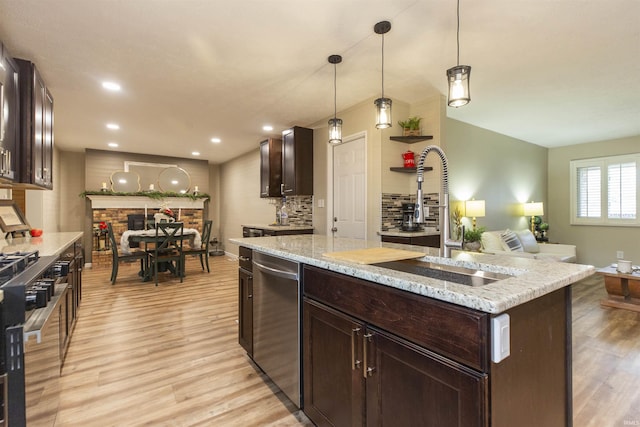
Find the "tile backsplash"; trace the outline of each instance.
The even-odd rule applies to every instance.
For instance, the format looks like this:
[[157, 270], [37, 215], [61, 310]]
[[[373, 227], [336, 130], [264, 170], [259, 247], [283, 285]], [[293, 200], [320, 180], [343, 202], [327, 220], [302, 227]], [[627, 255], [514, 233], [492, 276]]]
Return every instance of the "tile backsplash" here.
[[[415, 194], [383, 193], [381, 199], [381, 216], [382, 222], [381, 227], [381, 231], [397, 231], [401, 230], [403, 216], [402, 209], [402, 203], [415, 203]], [[425, 227], [439, 227], [439, 193], [426, 193], [424, 196], [424, 206], [429, 208], [425, 220]]]
[[[313, 226], [313, 221], [312, 209], [313, 207], [313, 196], [290, 196], [286, 198], [286, 203], [289, 222], [290, 225], [301, 226]], [[282, 203], [281, 198], [270, 198], [269, 203], [274, 206], [273, 209], [273, 223], [276, 219], [276, 211], [281, 209]]]

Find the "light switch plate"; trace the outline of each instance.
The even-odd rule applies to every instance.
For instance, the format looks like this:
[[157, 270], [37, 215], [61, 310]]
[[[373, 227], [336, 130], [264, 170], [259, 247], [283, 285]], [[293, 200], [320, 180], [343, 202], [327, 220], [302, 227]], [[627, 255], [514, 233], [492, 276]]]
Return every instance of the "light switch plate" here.
[[491, 358], [494, 363], [498, 363], [510, 355], [510, 317], [507, 313], [491, 318], [491, 331], [492, 337], [491, 354]]

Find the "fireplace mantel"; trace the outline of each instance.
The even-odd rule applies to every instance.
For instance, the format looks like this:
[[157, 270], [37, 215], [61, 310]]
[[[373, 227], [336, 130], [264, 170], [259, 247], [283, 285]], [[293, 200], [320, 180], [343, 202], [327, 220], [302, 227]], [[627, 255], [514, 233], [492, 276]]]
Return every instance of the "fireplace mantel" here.
[[200, 198], [195, 200], [185, 197], [167, 197], [160, 199], [154, 199], [143, 196], [124, 196], [102, 195], [87, 195], [86, 197], [90, 200], [92, 209], [114, 209], [125, 208], [134, 209], [139, 208], [158, 209], [165, 205], [173, 210], [181, 208], [184, 209], [204, 209], [206, 198]]

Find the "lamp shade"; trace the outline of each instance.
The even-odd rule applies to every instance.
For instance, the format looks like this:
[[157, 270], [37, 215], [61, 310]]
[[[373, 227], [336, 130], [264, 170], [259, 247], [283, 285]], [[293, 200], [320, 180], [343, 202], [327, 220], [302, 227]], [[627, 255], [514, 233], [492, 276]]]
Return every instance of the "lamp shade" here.
[[541, 202], [529, 202], [531, 203], [527, 203], [523, 204], [524, 216], [539, 216], [544, 215], [543, 203]]
[[341, 136], [342, 132], [341, 127], [342, 129], [342, 120], [338, 118], [333, 118], [328, 121], [329, 129], [329, 144], [339, 144], [343, 141]]
[[465, 212], [467, 217], [485, 217], [485, 200], [470, 200], [465, 202]]
[[376, 128], [381, 129], [387, 128], [391, 127], [391, 107], [392, 101], [388, 98], [377, 98], [374, 102], [376, 106]]
[[470, 100], [469, 79], [470, 77], [471, 67], [464, 65], [458, 65], [447, 70], [448, 86], [449, 86], [448, 97], [448, 105], [452, 107], [460, 107], [466, 105]]

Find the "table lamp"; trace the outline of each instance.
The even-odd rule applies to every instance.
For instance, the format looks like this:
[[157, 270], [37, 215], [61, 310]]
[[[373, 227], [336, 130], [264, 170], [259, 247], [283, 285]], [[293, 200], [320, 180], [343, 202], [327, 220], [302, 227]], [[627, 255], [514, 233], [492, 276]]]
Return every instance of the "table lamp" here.
[[485, 217], [485, 200], [469, 200], [465, 202], [465, 216], [472, 217], [472, 223], [473, 229], [476, 229], [476, 217]]
[[524, 203], [523, 208], [524, 212], [524, 216], [531, 216], [531, 232], [535, 234], [535, 216], [540, 216], [544, 215], [543, 202], [531, 202], [529, 203]]

